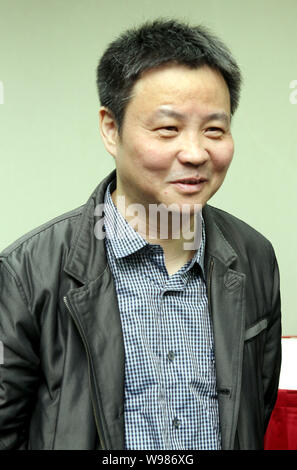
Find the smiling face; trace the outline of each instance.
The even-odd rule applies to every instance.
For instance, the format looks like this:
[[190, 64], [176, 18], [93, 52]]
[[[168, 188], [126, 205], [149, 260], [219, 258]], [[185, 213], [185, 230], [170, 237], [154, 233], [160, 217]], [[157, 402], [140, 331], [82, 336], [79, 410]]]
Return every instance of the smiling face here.
[[116, 195], [126, 196], [126, 204], [139, 203], [145, 205], [162, 203], [168, 206], [173, 203], [178, 204], [181, 209], [183, 204], [205, 204], [216, 192], [222, 184], [233, 156], [234, 148], [230, 127], [230, 97], [228, 88], [220, 73], [206, 66], [194, 69], [179, 65], [167, 65], [146, 71], [136, 83], [132, 91], [132, 97], [126, 108], [121, 137], [118, 134], [116, 124], [105, 107], [100, 110], [100, 129], [106, 149], [116, 158], [117, 184]]

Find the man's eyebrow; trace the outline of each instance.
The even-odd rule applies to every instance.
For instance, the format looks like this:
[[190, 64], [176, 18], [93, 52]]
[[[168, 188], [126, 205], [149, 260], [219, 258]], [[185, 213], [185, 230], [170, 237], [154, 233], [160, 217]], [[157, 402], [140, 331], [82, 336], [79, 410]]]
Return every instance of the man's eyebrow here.
[[228, 114], [224, 112], [216, 112], [218, 113], [213, 113], [205, 116], [205, 121], [217, 120], [224, 121], [228, 126], [230, 123], [230, 118]]
[[[162, 117], [163, 116], [170, 117], [182, 120], [186, 120], [186, 115], [177, 111], [171, 109], [161, 108], [163, 109], [159, 109], [151, 116], [154, 118]], [[206, 121], [214, 120], [218, 120], [223, 121], [228, 125], [230, 124], [230, 118], [228, 114], [224, 112], [215, 112], [217, 113], [212, 113], [205, 116], [203, 120]]]
[[164, 116], [184, 120], [186, 116], [184, 116], [186, 115], [181, 113], [170, 109], [162, 108], [163, 109], [158, 109], [153, 115], [152, 117], [160, 117]]

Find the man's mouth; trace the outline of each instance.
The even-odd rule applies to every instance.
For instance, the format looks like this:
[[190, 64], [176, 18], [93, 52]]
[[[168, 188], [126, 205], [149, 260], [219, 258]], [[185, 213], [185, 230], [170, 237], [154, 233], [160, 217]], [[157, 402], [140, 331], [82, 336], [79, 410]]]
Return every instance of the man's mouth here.
[[187, 192], [191, 193], [199, 191], [203, 186], [203, 183], [207, 181], [207, 179], [203, 177], [188, 177], [184, 178], [180, 178], [176, 180], [169, 182], [175, 186], [175, 187], [183, 192]]
[[201, 183], [207, 180], [203, 177], [188, 177], [186, 178], [180, 178], [171, 182], [172, 183], [190, 184], [194, 185], [197, 184]]

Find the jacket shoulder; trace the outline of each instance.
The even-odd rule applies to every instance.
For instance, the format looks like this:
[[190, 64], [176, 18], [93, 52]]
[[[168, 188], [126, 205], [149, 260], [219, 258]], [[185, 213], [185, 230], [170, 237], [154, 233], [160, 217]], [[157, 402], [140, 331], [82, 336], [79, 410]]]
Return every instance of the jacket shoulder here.
[[254, 256], [258, 254], [263, 254], [263, 250], [270, 253], [274, 251], [271, 243], [264, 235], [247, 223], [239, 218], [219, 208], [208, 205], [214, 221], [224, 237], [235, 250], [236, 252], [243, 253], [243, 251], [250, 251]]
[[0, 258], [7, 258], [15, 252], [19, 250], [28, 248], [32, 246], [37, 243], [41, 235], [51, 238], [54, 232], [57, 236], [57, 242], [60, 234], [61, 242], [64, 235], [67, 231], [71, 225], [77, 221], [81, 215], [85, 204], [72, 210], [62, 214], [29, 231], [17, 239], [12, 243], [5, 248], [0, 252]]
[[2, 283], [9, 282], [8, 277], [14, 281], [27, 300], [28, 306], [32, 305], [37, 285], [39, 294], [53, 288], [53, 285], [59, 282], [61, 270], [63, 269], [64, 260], [67, 256], [72, 242], [75, 237], [76, 228], [83, 211], [84, 205], [60, 215], [37, 227], [17, 239], [0, 253], [0, 267], [2, 269]]

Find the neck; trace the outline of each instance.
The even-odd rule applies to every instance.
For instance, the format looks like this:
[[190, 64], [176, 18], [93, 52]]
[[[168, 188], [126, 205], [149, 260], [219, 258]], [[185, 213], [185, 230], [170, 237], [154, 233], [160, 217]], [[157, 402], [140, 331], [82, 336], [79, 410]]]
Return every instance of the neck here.
[[180, 212], [169, 212], [164, 205], [159, 205], [156, 209], [156, 205], [152, 205], [147, 207], [141, 204], [126, 204], [125, 197], [120, 197], [115, 190], [111, 195], [112, 199], [118, 210], [125, 219], [148, 243], [160, 245], [163, 249], [167, 268], [171, 265], [174, 271], [176, 266], [181, 266], [191, 259], [198, 248], [201, 238], [201, 218], [199, 213], [189, 213], [183, 214]]

